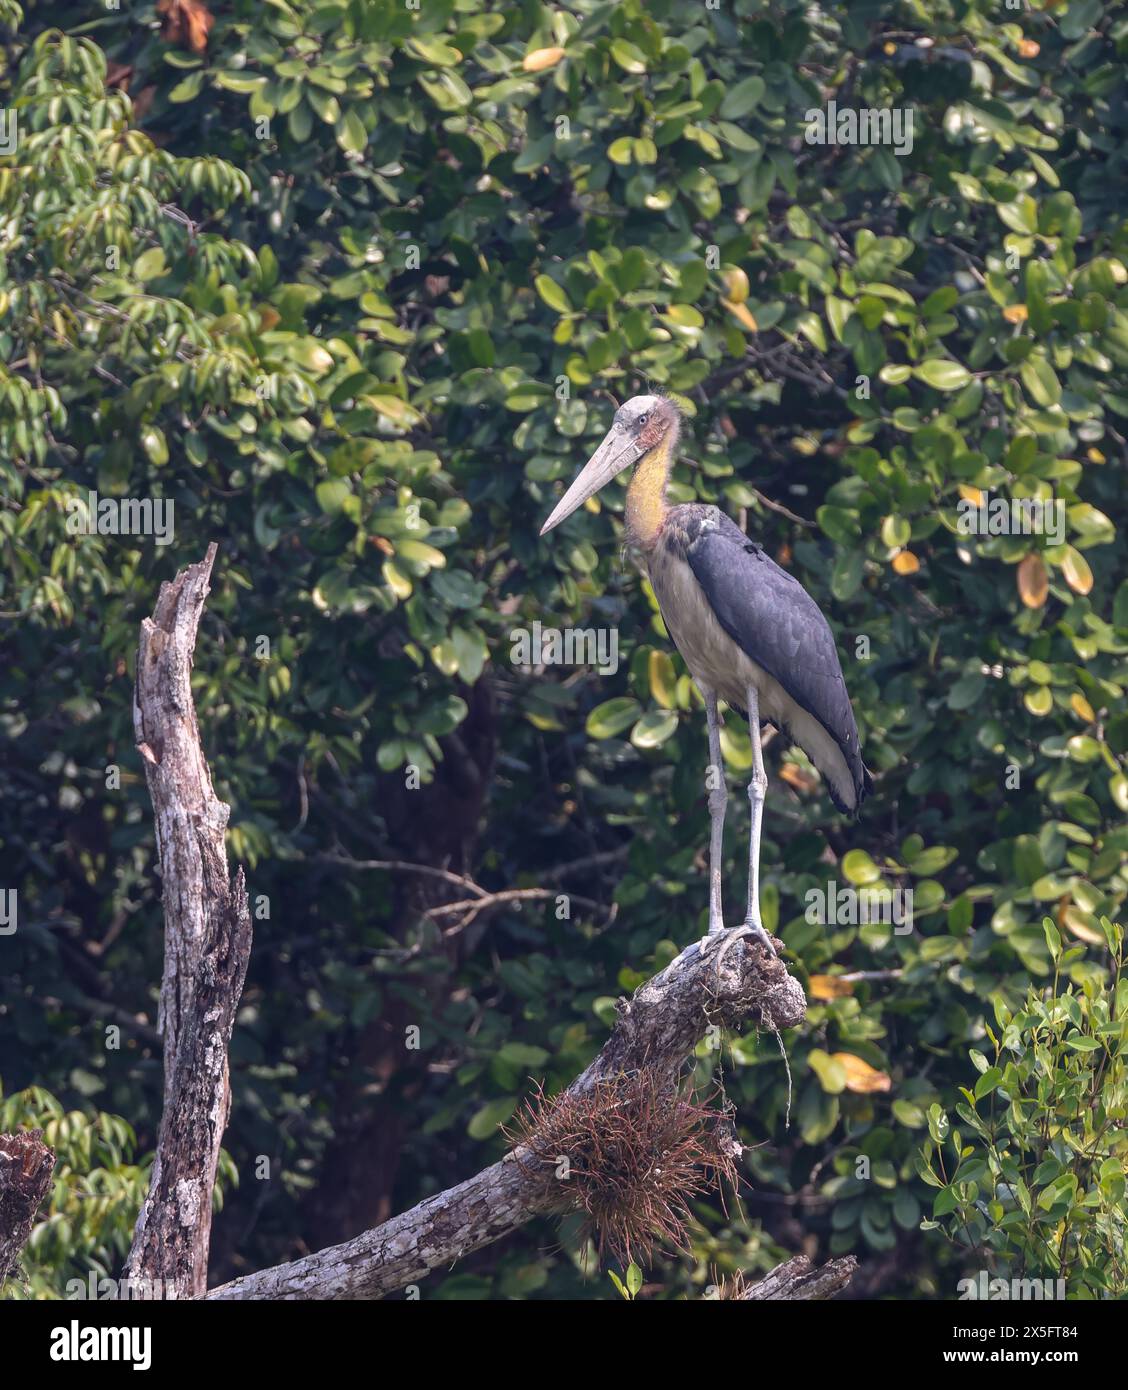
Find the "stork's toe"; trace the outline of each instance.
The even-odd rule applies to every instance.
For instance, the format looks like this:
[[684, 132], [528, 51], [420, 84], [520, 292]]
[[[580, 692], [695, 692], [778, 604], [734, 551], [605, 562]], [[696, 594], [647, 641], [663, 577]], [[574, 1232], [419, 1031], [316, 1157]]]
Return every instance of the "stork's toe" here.
[[745, 922], [739, 930], [742, 936], [751, 937], [757, 941], [773, 955], [779, 955], [772, 937], [761, 924]]

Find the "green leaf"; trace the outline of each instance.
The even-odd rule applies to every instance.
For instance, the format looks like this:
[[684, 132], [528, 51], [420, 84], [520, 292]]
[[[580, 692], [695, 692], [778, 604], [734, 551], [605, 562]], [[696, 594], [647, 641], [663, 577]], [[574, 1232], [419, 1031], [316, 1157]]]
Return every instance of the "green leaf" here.
[[999, 204], [998, 215], [1007, 227], [1018, 232], [1034, 233], [1038, 230], [1037, 215], [1037, 205], [1033, 197], [1024, 194], [1009, 203]]
[[847, 852], [841, 862], [841, 868], [850, 883], [856, 885], [865, 885], [877, 882], [881, 876], [881, 872], [866, 850], [854, 849]]
[[590, 737], [600, 740], [616, 737], [623, 732], [639, 718], [641, 711], [638, 701], [627, 697], [618, 697], [603, 703], [591, 711], [586, 722], [586, 731]]
[[883, 544], [891, 549], [898, 549], [907, 545], [911, 537], [911, 524], [908, 518], [892, 515], [885, 518], [882, 526], [881, 537]]
[[167, 274], [168, 270], [164, 250], [160, 247], [153, 247], [138, 257], [133, 264], [133, 274], [140, 281], [147, 282]]
[[314, 111], [325, 124], [334, 125], [340, 120], [340, 106], [336, 96], [331, 93], [315, 87], [311, 87], [306, 90], [306, 99]]
[[808, 1055], [808, 1063], [817, 1076], [824, 1091], [830, 1094], [839, 1094], [845, 1090], [847, 1077], [845, 1069], [842, 1063], [819, 1048], [814, 1048]]
[[612, 41], [611, 48], [611, 54], [617, 64], [627, 72], [633, 74], [641, 74], [646, 72], [647, 68], [646, 57], [639, 48], [625, 39], [617, 38]]
[[950, 392], [962, 389], [972, 378], [966, 368], [957, 362], [947, 359], [929, 359], [914, 368], [914, 375], [936, 390]]
[[406, 50], [413, 56], [434, 66], [448, 66], [462, 62], [462, 54], [455, 48], [436, 36], [420, 35], [410, 37], [405, 44]]
[[319, 342], [311, 338], [303, 338], [295, 341], [290, 345], [289, 354], [300, 366], [317, 375], [322, 375], [331, 369], [335, 363], [333, 357]]
[[156, 425], [150, 425], [143, 429], [140, 436], [143, 449], [152, 463], [159, 467], [167, 463], [169, 458], [168, 446], [163, 432]]
[[956, 860], [958, 852], [954, 847], [934, 846], [924, 850], [914, 858], [909, 867], [912, 874], [918, 877], [928, 877], [937, 873]]
[[366, 148], [368, 141], [367, 131], [361, 118], [355, 111], [350, 109], [336, 124], [335, 131], [336, 139], [341, 148], [351, 152], [360, 152]]
[[214, 71], [212, 80], [220, 87], [231, 92], [246, 95], [255, 92], [266, 84], [267, 79], [264, 75], [225, 70]]
[[499, 1126], [503, 1124], [512, 1116], [517, 1100], [516, 1096], [504, 1096], [492, 1100], [481, 1106], [472, 1117], [467, 1127], [467, 1134], [473, 1139], [481, 1141], [491, 1138], [497, 1133]]
[[[835, 338], [839, 342], [843, 341], [846, 326], [853, 314], [854, 310], [853, 305], [847, 301], [828, 295], [825, 302], [828, 320]], [[905, 369], [906, 377], [909, 369]]]
[[630, 736], [631, 743], [641, 749], [650, 749], [659, 747], [669, 739], [677, 729], [678, 717], [676, 712], [665, 710], [647, 711], [635, 725]]
[[864, 556], [860, 550], [841, 551], [836, 557], [831, 577], [831, 591], [837, 601], [846, 602], [859, 590], [864, 573]]
[[331, 479], [319, 483], [315, 490], [318, 503], [323, 512], [333, 514], [338, 513], [352, 494], [351, 484], [345, 479]]
[[1028, 359], [1020, 366], [1020, 376], [1023, 384], [1034, 403], [1043, 408], [1049, 408], [1061, 401], [1062, 388], [1054, 370], [1043, 356], [1035, 356]]
[[729, 89], [721, 102], [720, 114], [723, 119], [737, 121], [744, 117], [759, 105], [766, 92], [766, 85], [762, 77], [754, 75], [742, 80]]
[[1003, 1079], [1003, 1073], [1001, 1068], [997, 1066], [990, 1066], [978, 1079], [974, 1088], [974, 1095], [977, 1100], [989, 1094], [997, 1088]]
[[545, 274], [537, 275], [534, 283], [535, 287], [542, 300], [551, 308], [560, 313], [571, 313], [571, 306], [565, 292], [552, 278]]
[[168, 95], [168, 100], [175, 104], [185, 103], [194, 99], [199, 93], [203, 84], [205, 74], [202, 69], [189, 74], [171, 89]]
[[291, 110], [287, 118], [288, 131], [293, 141], [299, 145], [304, 145], [311, 136], [313, 125], [311, 107], [303, 100]]

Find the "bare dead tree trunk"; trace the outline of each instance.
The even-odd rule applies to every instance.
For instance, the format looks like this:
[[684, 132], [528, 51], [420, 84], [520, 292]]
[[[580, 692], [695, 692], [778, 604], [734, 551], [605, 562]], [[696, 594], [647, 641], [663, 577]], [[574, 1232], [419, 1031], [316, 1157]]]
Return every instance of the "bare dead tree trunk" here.
[[163, 885], [165, 947], [158, 1024], [164, 1043], [164, 1107], [148, 1195], [139, 1214], [125, 1274], [132, 1279], [159, 1281], [165, 1297], [197, 1296], [206, 1290], [213, 1192], [221, 1142], [230, 1109], [227, 1051], [251, 950], [251, 920], [242, 869], [231, 880], [223, 841], [230, 808], [216, 798], [200, 738], [190, 685], [194, 649], [217, 547], [212, 543], [203, 562], [187, 567], [161, 589], [152, 618], [142, 622], [136, 674], [134, 725], [137, 748], [143, 759], [154, 811]]
[[38, 1209], [49, 1189], [55, 1162], [55, 1153], [43, 1142], [41, 1129], [0, 1135], [0, 1286], [16, 1271], [20, 1254], [31, 1233]]
[[[542, 1196], [532, 1196], [522, 1165], [510, 1156], [481, 1173], [352, 1240], [287, 1264], [236, 1279], [209, 1292], [212, 1299], [328, 1299], [373, 1298], [388, 1294], [504, 1236], [546, 1208]], [[709, 1029], [735, 1027], [748, 1021], [774, 1032], [797, 1025], [805, 1015], [805, 994], [779, 959], [739, 938], [720, 962], [716, 953], [703, 957], [696, 942], [619, 1006], [619, 1018], [607, 1043], [570, 1089], [584, 1092], [600, 1080], [645, 1067], [676, 1075]]]

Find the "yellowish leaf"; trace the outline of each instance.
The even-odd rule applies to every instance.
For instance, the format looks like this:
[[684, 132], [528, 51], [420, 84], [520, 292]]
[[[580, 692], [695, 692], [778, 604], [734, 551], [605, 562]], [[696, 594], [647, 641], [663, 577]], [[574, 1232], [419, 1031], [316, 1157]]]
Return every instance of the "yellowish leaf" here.
[[1005, 308], [1003, 312], [1004, 319], [1013, 324], [1021, 323], [1027, 320], [1028, 316], [1028, 310], [1026, 304], [1015, 304]]
[[412, 582], [391, 559], [384, 563], [382, 570], [384, 579], [398, 599], [405, 600], [411, 597], [413, 589]]
[[724, 273], [724, 278], [727, 297], [733, 303], [742, 304], [747, 300], [750, 289], [748, 277], [745, 271], [739, 267], [730, 267]]
[[1068, 546], [1062, 565], [1062, 571], [1068, 585], [1075, 592], [1082, 595], [1088, 594], [1093, 586], [1093, 576], [1090, 566], [1082, 554], [1074, 546]]
[[818, 790], [818, 781], [796, 763], [784, 762], [779, 769], [779, 778], [797, 791], [805, 793], [811, 793]]
[[721, 302], [745, 328], [752, 332], [758, 332], [758, 326], [754, 317], [744, 304], [728, 299], [722, 298]]
[[663, 650], [656, 648], [649, 653], [648, 668], [650, 689], [659, 705], [666, 709], [676, 708], [676, 688], [677, 680], [675, 667], [669, 655]]
[[893, 557], [892, 566], [897, 575], [906, 576], [915, 573], [920, 570], [920, 563], [915, 554], [906, 549], [902, 549]]
[[558, 47], [550, 47], [531, 51], [525, 55], [522, 65], [525, 72], [539, 72], [555, 66], [565, 55], [565, 49]]
[[863, 1094], [890, 1091], [892, 1083], [888, 1074], [875, 1069], [856, 1055], [844, 1052], [830, 1054], [834, 1060], [840, 1063], [846, 1074], [846, 1088], [853, 1092]]
[[828, 975], [813, 975], [809, 978], [808, 991], [810, 998], [828, 1000], [851, 995], [853, 991], [852, 983], [840, 977]]
[[1089, 914], [1084, 913], [1077, 907], [1071, 903], [1058, 912], [1059, 924], [1080, 940], [1095, 946], [1103, 947], [1107, 944], [1103, 933], [1095, 924]]
[[1076, 692], [1071, 696], [1070, 705], [1074, 712], [1079, 718], [1088, 723], [1094, 722], [1095, 714], [1089, 702], [1082, 694]]
[[1033, 552], [1024, 557], [1018, 566], [1016, 580], [1019, 593], [1023, 604], [1029, 608], [1034, 609], [1044, 606], [1048, 596], [1048, 578], [1045, 566], [1039, 553]]
[[982, 505], [984, 498], [984, 494], [979, 488], [965, 484], [960, 484], [958, 489], [962, 499], [971, 503], [977, 507]]

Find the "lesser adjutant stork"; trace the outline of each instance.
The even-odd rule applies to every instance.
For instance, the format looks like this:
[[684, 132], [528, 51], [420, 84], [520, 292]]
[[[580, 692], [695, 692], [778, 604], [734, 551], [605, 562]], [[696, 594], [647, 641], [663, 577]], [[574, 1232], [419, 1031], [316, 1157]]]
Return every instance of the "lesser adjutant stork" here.
[[679, 439], [681, 419], [677, 406], [663, 396], [634, 396], [617, 410], [610, 431], [543, 525], [541, 535], [554, 528], [626, 467], [638, 464], [626, 496], [626, 520], [629, 539], [640, 551], [667, 629], [702, 694], [707, 715], [710, 765], [717, 771], [708, 800], [711, 821], [709, 936], [723, 932], [721, 865], [726, 796], [718, 700], [747, 715], [753, 752], [753, 774], [748, 789], [751, 823], [747, 911], [743, 932], [773, 948], [761, 920], [759, 901], [759, 846], [766, 785], [760, 735], [761, 719], [771, 723], [804, 751], [824, 778], [832, 800], [842, 812], [854, 813], [873, 784], [861, 758], [857, 729], [831, 630], [819, 607], [796, 578], [781, 568], [725, 514], [710, 504], [667, 505], [666, 490]]

